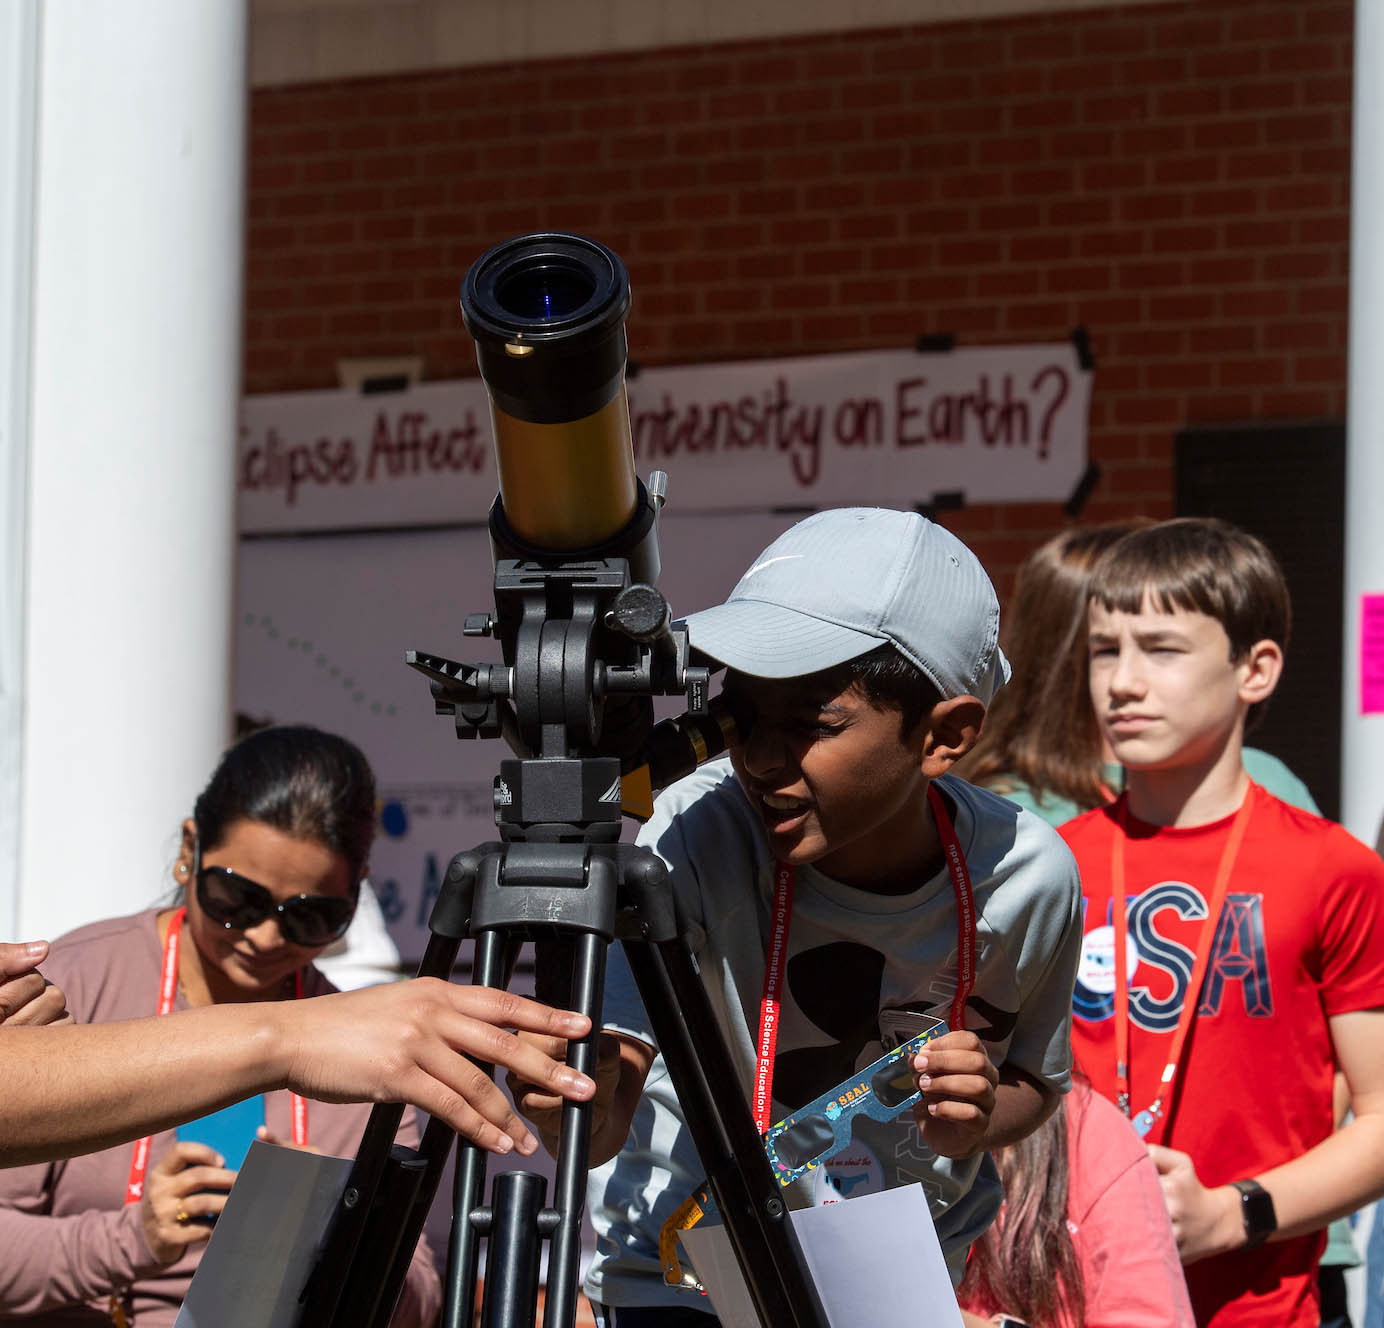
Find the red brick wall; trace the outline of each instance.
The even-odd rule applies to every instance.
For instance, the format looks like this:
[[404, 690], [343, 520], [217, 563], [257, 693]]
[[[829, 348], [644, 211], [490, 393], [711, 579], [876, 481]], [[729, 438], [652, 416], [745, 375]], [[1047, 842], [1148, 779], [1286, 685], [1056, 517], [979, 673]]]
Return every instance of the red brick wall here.
[[[1341, 418], [1345, 407], [1352, 3], [1348, 0], [1202, 0], [1198, 2], [525, 64], [255, 92], [252, 115], [246, 391], [332, 387], [338, 356], [421, 352], [434, 380], [475, 373], [455, 301], [464, 270], [485, 247], [510, 235], [547, 227], [588, 232], [622, 253], [632, 276], [631, 356], [647, 364], [901, 346], [921, 332], [951, 332], [967, 343], [1063, 339], [1077, 323], [1088, 327], [1097, 359], [1090, 450], [1105, 471], [1084, 518], [1170, 512], [1172, 435], [1189, 422]], [[1002, 587], [1025, 551], [1065, 522], [1055, 505], [976, 507], [944, 518], [976, 547]]]

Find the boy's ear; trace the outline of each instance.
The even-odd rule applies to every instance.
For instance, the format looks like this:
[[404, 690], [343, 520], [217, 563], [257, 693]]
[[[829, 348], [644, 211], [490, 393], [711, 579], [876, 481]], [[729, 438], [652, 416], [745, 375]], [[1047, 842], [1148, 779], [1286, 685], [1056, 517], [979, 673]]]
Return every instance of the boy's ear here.
[[923, 734], [921, 757], [921, 772], [930, 779], [945, 773], [971, 749], [979, 738], [985, 715], [985, 704], [974, 696], [964, 695], [940, 701], [922, 722]]
[[1265, 701], [1271, 696], [1281, 676], [1284, 658], [1282, 649], [1276, 642], [1266, 639], [1254, 643], [1239, 662], [1242, 678], [1238, 692], [1240, 699], [1250, 705]]

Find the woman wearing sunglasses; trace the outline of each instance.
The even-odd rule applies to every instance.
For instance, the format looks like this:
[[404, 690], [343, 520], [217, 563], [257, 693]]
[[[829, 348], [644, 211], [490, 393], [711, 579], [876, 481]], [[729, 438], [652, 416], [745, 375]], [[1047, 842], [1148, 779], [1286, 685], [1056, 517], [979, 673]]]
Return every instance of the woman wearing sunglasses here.
[[[172, 905], [83, 927], [54, 943], [44, 972], [61, 985], [77, 1022], [103, 1022], [214, 1004], [305, 998], [332, 990], [311, 960], [350, 925], [376, 822], [374, 780], [363, 754], [346, 740], [306, 727], [277, 727], [254, 733], [227, 751], [184, 825], [172, 876], [180, 889]], [[253, 1136], [341, 1156], [355, 1154], [371, 1107], [311, 1102], [280, 1091], [218, 1114], [204, 1126], [162, 1133], [135, 1144], [48, 1165], [0, 1171], [0, 1317], [40, 1316], [52, 1328], [74, 1328], [109, 1318], [117, 1324], [170, 1328], [234, 1175], [223, 1154], [243, 1151]], [[427, 1244], [420, 1240], [393, 1323], [404, 1328], [432, 1324], [441, 1302], [438, 1277]], [[417, 1129], [409, 1114], [399, 1139], [415, 1144]], [[180, 1065], [171, 1059], [164, 1073], [176, 1077]]]

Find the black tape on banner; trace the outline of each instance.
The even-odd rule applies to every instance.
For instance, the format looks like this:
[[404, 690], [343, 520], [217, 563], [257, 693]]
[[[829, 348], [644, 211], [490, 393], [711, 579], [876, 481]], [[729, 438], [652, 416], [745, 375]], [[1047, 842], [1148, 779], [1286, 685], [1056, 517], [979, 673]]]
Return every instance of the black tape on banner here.
[[1088, 331], [1083, 325], [1079, 325], [1071, 331], [1070, 339], [1076, 351], [1080, 368], [1085, 372], [1092, 372], [1095, 366], [1095, 360]]
[[963, 509], [966, 504], [965, 491], [957, 490], [955, 491], [939, 491], [934, 493], [931, 500], [927, 502], [915, 502], [914, 509], [918, 514], [929, 520], [935, 520], [939, 512]]
[[1078, 517], [1085, 506], [1102, 473], [1101, 467], [1094, 461], [1089, 461], [1083, 473], [1063, 507], [1064, 514], [1072, 519]]
[[918, 336], [915, 343], [915, 350], [921, 354], [936, 354], [947, 353], [953, 350], [956, 344], [956, 337], [954, 333], [925, 333]]
[[365, 378], [361, 380], [359, 391], [362, 396], [389, 394], [407, 390], [410, 385], [410, 375], [402, 373]]

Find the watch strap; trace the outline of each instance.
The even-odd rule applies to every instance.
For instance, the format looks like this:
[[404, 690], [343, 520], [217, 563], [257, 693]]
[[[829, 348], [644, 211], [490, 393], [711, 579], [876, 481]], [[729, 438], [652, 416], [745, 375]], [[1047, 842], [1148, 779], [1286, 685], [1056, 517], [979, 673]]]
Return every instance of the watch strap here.
[[1254, 1249], [1263, 1243], [1279, 1227], [1271, 1195], [1255, 1180], [1247, 1178], [1231, 1182], [1232, 1186], [1241, 1195], [1241, 1211], [1247, 1242], [1245, 1248]]

